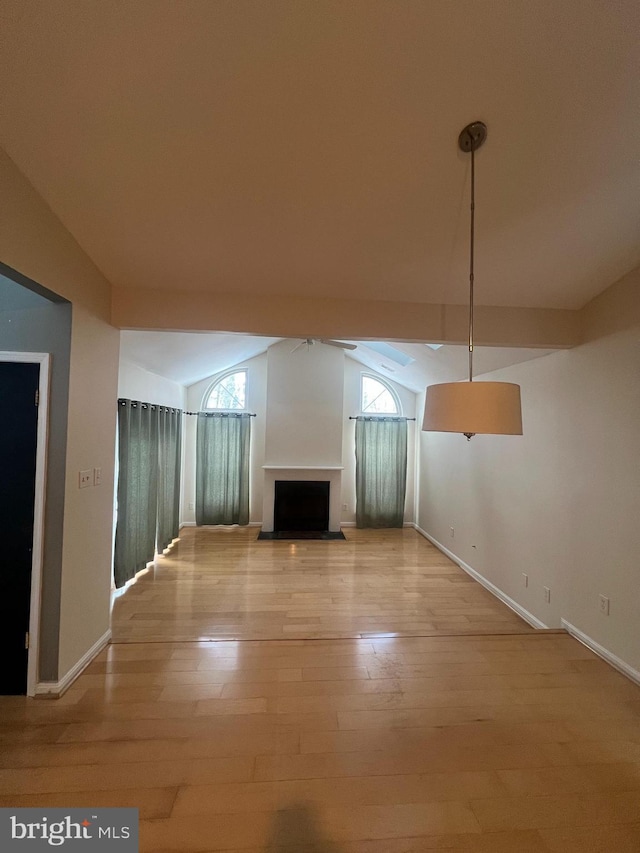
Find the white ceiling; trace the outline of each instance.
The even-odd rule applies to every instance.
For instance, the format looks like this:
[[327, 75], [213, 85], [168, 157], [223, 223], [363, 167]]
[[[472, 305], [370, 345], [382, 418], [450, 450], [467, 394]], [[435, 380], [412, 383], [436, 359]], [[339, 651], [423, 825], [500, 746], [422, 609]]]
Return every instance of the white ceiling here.
[[153, 332], [121, 331], [120, 357], [147, 370], [187, 386], [265, 352], [268, 347], [281, 338], [238, 335], [168, 332]]
[[353, 299], [464, 303], [467, 295], [468, 157], [457, 150], [457, 134], [467, 122], [482, 118], [489, 127], [488, 141], [477, 157], [477, 300], [478, 304], [578, 308], [640, 262], [638, 189], [640, 4], [635, 0], [402, 0], [261, 0], [136, 0], [128, 3], [93, 0], [0, 0], [0, 139], [8, 153], [110, 281], [115, 285], [244, 294], [300, 294]]
[[[238, 364], [262, 353], [272, 344], [283, 339], [252, 336], [194, 333], [122, 331], [121, 335], [121, 358], [152, 372], [187, 386]], [[358, 348], [345, 354], [417, 393], [431, 382], [455, 380], [465, 378], [468, 368], [468, 352], [464, 346], [446, 346], [434, 351], [424, 345], [393, 342], [392, 346], [412, 357], [415, 361], [404, 368], [367, 347], [367, 342], [355, 342]], [[477, 375], [548, 354], [553, 350], [479, 347], [474, 350], [474, 374]], [[292, 357], [304, 358], [304, 349], [292, 352], [301, 340], [291, 339]]]

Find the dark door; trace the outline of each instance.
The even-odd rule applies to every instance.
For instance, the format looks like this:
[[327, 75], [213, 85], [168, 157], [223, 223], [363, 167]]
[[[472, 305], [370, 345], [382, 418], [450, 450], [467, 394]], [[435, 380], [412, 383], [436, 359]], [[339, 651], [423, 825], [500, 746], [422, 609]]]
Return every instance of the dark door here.
[[36, 463], [37, 422], [37, 395], [40, 364], [0, 362], [0, 607], [0, 694], [26, 694], [28, 653], [26, 646], [26, 636], [29, 628]]

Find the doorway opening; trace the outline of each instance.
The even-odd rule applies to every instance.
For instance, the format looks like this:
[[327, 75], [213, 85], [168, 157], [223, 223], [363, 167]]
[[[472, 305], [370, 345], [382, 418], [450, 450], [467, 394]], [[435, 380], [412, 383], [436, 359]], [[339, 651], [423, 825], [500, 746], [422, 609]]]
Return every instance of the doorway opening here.
[[[10, 512], [0, 514], [0, 535], [4, 544], [22, 554], [21, 565], [25, 566], [25, 548], [31, 553], [29, 602], [27, 612], [27, 628], [21, 621], [19, 634], [15, 633], [15, 664], [21, 671], [19, 685], [2, 684], [3, 673], [15, 665], [8, 662], [11, 643], [3, 648], [4, 665], [0, 670], [0, 692], [33, 695], [50, 692], [50, 683], [59, 681], [60, 601], [62, 583], [63, 543], [71, 346], [72, 307], [70, 302], [0, 261], [0, 361], [4, 366], [6, 389], [0, 390], [4, 419], [17, 425], [36, 414], [35, 485], [34, 489], [33, 458], [21, 468], [11, 456], [3, 462], [3, 476], [11, 466], [11, 479], [2, 477]], [[33, 499], [18, 523], [12, 513], [24, 505], [24, 497], [18, 500], [17, 494], [30, 488]], [[2, 593], [3, 605], [9, 609], [7, 624], [18, 608], [13, 593]], [[3, 574], [13, 574], [15, 586], [19, 588], [16, 558], [12, 557], [13, 568]], [[7, 377], [24, 370], [31, 378], [16, 381]], [[37, 370], [37, 407], [32, 375]], [[15, 595], [27, 596], [23, 587], [15, 590]], [[33, 423], [25, 429], [33, 436]], [[4, 441], [4, 452], [11, 445]], [[28, 543], [29, 529], [33, 540]]]
[[6, 569], [0, 575], [0, 642], [4, 661], [0, 676], [0, 695], [34, 694], [38, 674], [39, 628], [44, 532], [45, 483], [49, 378], [49, 353], [0, 352], [0, 396], [10, 416], [0, 419], [0, 464], [8, 487], [0, 491], [0, 513]]

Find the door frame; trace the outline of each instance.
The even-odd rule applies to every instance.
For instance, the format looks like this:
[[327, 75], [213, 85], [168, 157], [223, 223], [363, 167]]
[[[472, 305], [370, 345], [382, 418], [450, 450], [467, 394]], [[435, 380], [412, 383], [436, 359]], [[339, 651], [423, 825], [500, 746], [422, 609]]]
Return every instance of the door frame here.
[[29, 363], [39, 363], [39, 395], [37, 417], [36, 460], [34, 512], [29, 630], [29, 640], [27, 678], [27, 696], [35, 696], [38, 677], [42, 575], [44, 548], [44, 533], [46, 474], [50, 373], [50, 353], [45, 353], [0, 351], [0, 362]]

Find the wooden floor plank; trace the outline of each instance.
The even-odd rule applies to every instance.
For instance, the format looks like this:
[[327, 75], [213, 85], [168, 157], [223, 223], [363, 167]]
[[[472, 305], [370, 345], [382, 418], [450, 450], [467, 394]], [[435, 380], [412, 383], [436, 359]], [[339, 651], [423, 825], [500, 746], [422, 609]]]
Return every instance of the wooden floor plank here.
[[374, 531], [346, 529], [346, 541], [258, 541], [255, 528], [229, 530], [184, 528], [179, 541], [114, 602], [112, 633], [114, 642], [193, 640], [200, 638], [272, 639], [357, 637], [387, 633], [437, 635], [446, 631], [454, 633], [522, 633], [533, 630], [521, 618], [509, 610], [413, 529]]
[[413, 531], [347, 531], [347, 542], [255, 542], [255, 531], [192, 530], [118, 599], [114, 613], [114, 642], [101, 653], [60, 700], [47, 702], [0, 696], [0, 806], [139, 806], [142, 853], [420, 853], [436, 849], [466, 853], [552, 853], [556, 851], [635, 853], [640, 847], [640, 689], [563, 632], [534, 631]]

